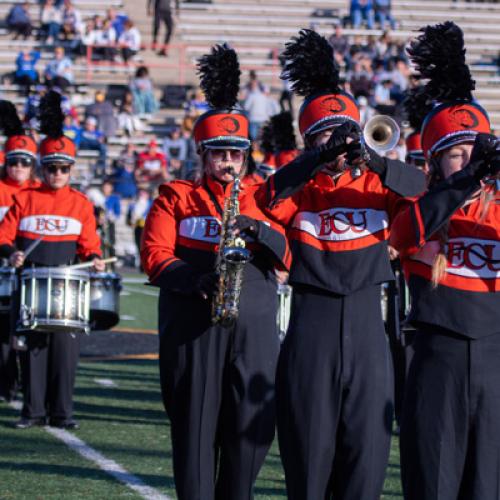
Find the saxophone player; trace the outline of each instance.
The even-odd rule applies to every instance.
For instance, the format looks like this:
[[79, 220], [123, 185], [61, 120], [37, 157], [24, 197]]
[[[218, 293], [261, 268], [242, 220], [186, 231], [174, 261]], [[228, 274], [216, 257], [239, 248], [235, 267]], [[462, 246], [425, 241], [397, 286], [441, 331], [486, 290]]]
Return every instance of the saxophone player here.
[[[249, 146], [247, 118], [236, 108], [240, 72], [236, 53], [226, 46], [217, 46], [199, 61], [202, 88], [212, 109], [201, 116], [195, 124], [194, 134], [204, 173], [198, 182], [176, 181], [162, 185], [146, 221], [141, 248], [142, 262], [152, 284], [160, 288], [159, 308], [160, 376], [163, 401], [171, 426], [175, 484], [179, 500], [253, 499], [253, 485], [274, 436], [275, 422], [274, 397], [274, 378], [279, 348], [276, 330], [277, 296], [274, 269], [287, 270], [289, 266], [289, 251], [283, 229], [267, 219], [256, 205], [255, 194], [260, 186], [245, 182], [244, 176]], [[220, 278], [214, 273], [221, 236], [221, 221], [226, 219], [224, 211], [231, 193], [238, 198], [239, 214], [231, 218], [231, 234], [244, 238], [253, 258], [244, 267], [237, 319], [228, 326], [223, 322], [213, 322], [212, 305]], [[232, 189], [235, 176], [241, 180], [238, 190]]]

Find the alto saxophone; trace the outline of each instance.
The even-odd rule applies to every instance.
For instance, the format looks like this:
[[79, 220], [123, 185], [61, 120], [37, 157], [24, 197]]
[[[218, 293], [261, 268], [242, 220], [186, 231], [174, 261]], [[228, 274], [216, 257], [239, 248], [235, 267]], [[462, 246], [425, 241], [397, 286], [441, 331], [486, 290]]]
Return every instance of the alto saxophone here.
[[212, 304], [212, 323], [227, 327], [232, 325], [238, 317], [241, 290], [244, 268], [251, 258], [251, 253], [247, 248], [244, 240], [235, 232], [234, 221], [239, 212], [240, 177], [234, 175], [234, 180], [229, 197], [225, 198], [223, 215], [221, 225], [221, 236], [218, 254], [216, 262], [216, 271], [219, 276], [218, 290], [214, 296]]

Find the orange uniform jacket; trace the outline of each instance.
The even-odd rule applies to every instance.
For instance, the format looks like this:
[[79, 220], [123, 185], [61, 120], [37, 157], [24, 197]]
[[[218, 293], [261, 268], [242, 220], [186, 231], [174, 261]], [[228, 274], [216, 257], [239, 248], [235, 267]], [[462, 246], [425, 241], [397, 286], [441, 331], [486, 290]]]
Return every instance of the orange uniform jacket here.
[[[332, 177], [322, 172], [318, 173], [298, 191], [288, 197], [275, 201], [267, 211], [271, 217], [287, 227], [293, 258], [293, 263], [289, 280], [292, 285], [307, 285], [341, 295], [348, 295], [365, 287], [394, 279], [388, 256], [389, 227], [400, 196], [387, 187], [393, 185], [397, 188], [400, 181], [400, 171], [393, 175], [393, 170], [386, 176], [391, 178], [384, 184], [378, 175], [368, 170], [356, 178], [347, 170], [334, 182]], [[288, 169], [297, 167], [306, 171], [311, 168], [298, 158], [268, 179], [265, 195], [261, 189], [259, 201], [263, 205], [267, 205], [284, 192], [293, 192], [295, 188], [292, 171], [282, 174]], [[423, 184], [414, 188], [421, 191]], [[298, 178], [304, 178], [299, 172]]]
[[[394, 222], [391, 237], [391, 244], [400, 251], [402, 264], [411, 293], [412, 307], [409, 320], [416, 324], [423, 323], [436, 325], [464, 335], [470, 338], [476, 338], [500, 332], [500, 210], [498, 192], [489, 205], [486, 217], [482, 218], [482, 203], [477, 199], [464, 208], [460, 208], [466, 198], [461, 192], [470, 194], [480, 187], [464, 170], [443, 183], [431, 192], [402, 209]], [[449, 219], [448, 240], [444, 250], [448, 261], [445, 275], [436, 288], [431, 287], [432, 267], [434, 260], [440, 249], [436, 231]]]
[[[224, 208], [224, 198], [230, 195], [231, 184], [225, 187], [209, 178], [203, 178], [201, 182], [175, 181], [161, 186], [159, 196], [155, 201], [148, 215], [143, 235], [141, 250], [142, 263], [152, 283], [168, 290], [182, 293], [189, 292], [193, 279], [201, 273], [213, 271], [220, 238], [220, 226], [221, 216], [216, 206], [215, 199], [220, 208]], [[246, 267], [245, 279], [258, 279], [273, 272], [274, 267], [287, 270], [290, 263], [290, 255], [284, 231], [277, 225], [271, 223], [257, 206], [254, 195], [259, 185], [250, 185], [242, 180], [240, 196], [240, 213], [260, 221], [258, 243], [249, 241], [247, 245], [253, 255], [253, 259]]]
[[67, 186], [56, 191], [43, 184], [40, 187], [23, 191], [14, 196], [14, 203], [0, 224], [0, 252], [3, 256], [7, 257], [17, 249], [24, 250], [35, 240], [41, 236], [45, 237], [34, 251], [29, 255], [27, 261], [36, 265], [49, 266], [65, 265], [71, 263], [77, 255], [81, 260], [88, 260], [101, 255], [100, 240], [96, 230], [96, 224], [92, 205], [85, 195]]
[[2, 220], [10, 207], [12, 206], [13, 202], [14, 195], [23, 190], [26, 189], [39, 187], [40, 183], [37, 181], [27, 181], [22, 184], [17, 183], [8, 177], [0, 180], [0, 221]]

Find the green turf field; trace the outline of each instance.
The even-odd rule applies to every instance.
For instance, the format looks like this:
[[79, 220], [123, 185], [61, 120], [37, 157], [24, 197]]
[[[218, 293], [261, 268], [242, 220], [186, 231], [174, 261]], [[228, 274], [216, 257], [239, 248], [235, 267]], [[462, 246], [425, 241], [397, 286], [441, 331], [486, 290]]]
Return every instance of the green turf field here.
[[[148, 485], [175, 499], [169, 441], [169, 429], [160, 399], [157, 361], [146, 359], [128, 359], [116, 361], [82, 361], [79, 368], [75, 396], [75, 415], [82, 428], [73, 433], [107, 458], [113, 460]], [[138, 494], [98, 468], [94, 463], [83, 458], [43, 429], [15, 430], [10, 426], [17, 417], [17, 412], [0, 402], [0, 499], [89, 499], [142, 498]], [[125, 284], [128, 294], [122, 297], [122, 313], [136, 319], [121, 322], [121, 327], [151, 329], [156, 328], [156, 301], [154, 289], [137, 284]], [[276, 442], [269, 454], [256, 486], [256, 499], [285, 499], [284, 478]], [[397, 442], [394, 438], [382, 499], [401, 499]], [[103, 387], [95, 380], [110, 379], [116, 387]]]

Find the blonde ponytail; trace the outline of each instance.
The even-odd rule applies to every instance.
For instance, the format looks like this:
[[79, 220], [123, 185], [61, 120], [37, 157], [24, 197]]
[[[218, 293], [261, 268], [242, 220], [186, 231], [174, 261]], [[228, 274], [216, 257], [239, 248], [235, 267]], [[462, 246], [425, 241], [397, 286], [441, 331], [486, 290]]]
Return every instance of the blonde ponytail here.
[[443, 278], [446, 272], [447, 264], [447, 258], [445, 252], [446, 245], [448, 240], [449, 221], [438, 231], [438, 240], [440, 247], [439, 252], [436, 256], [433, 263], [432, 268], [432, 275], [431, 280], [433, 288], [437, 288], [440, 282]]

